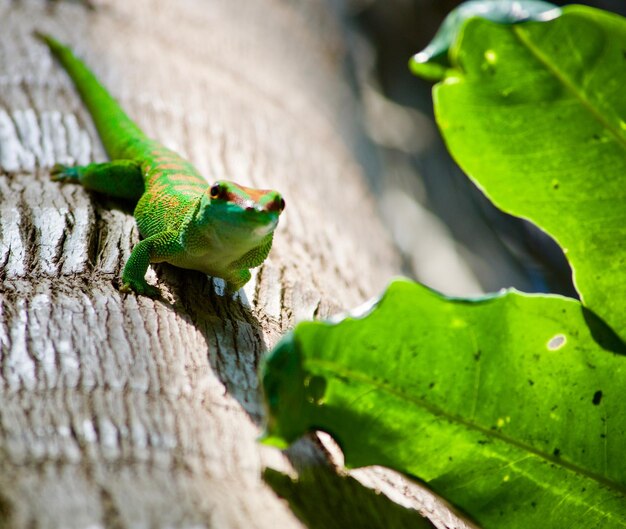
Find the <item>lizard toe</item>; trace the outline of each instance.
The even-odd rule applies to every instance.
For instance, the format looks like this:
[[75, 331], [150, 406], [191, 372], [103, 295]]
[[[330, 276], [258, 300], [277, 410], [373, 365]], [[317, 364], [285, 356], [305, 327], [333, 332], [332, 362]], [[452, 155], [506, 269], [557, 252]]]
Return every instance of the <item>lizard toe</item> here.
[[51, 168], [50, 175], [52, 180], [55, 181], [60, 181], [60, 182], [72, 180], [78, 180], [78, 173], [75, 167], [68, 166], [61, 164], [56, 164]]
[[160, 292], [157, 288], [150, 285], [144, 281], [129, 280], [123, 283], [119, 290], [123, 293], [128, 293], [133, 292], [140, 295], [144, 295], [152, 298], [156, 298], [160, 297]]

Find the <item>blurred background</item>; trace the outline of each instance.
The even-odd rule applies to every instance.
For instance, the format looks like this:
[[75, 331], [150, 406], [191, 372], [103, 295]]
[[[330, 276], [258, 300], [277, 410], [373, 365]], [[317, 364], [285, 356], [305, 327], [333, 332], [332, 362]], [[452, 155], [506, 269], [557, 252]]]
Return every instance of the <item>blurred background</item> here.
[[[428, 44], [446, 15], [461, 2], [457, 0], [345, 0], [338, 3], [349, 37], [350, 59], [348, 69], [354, 76], [354, 86], [363, 101], [365, 126], [369, 140], [377, 145], [379, 170], [370, 183], [379, 200], [383, 217], [403, 255], [405, 273], [448, 295], [472, 295], [512, 286], [527, 292], [550, 292], [576, 296], [571, 280], [571, 271], [560, 249], [553, 240], [529, 223], [512, 217], [496, 209], [472, 184], [449, 157], [434, 123], [431, 94], [432, 84], [411, 75], [407, 65], [409, 58]], [[622, 0], [577, 1], [626, 16], [626, 2]], [[552, 2], [561, 5], [572, 2]]]

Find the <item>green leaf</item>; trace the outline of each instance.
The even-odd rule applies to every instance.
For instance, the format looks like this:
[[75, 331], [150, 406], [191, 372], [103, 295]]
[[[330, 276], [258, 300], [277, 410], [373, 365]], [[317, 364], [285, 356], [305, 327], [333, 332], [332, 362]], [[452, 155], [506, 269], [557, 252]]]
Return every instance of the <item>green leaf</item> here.
[[431, 80], [440, 80], [445, 77], [447, 67], [449, 67], [447, 56], [449, 49], [457, 37], [464, 22], [473, 17], [479, 17], [499, 23], [516, 23], [529, 20], [548, 20], [560, 15], [560, 9], [552, 3], [536, 0], [470, 0], [460, 5], [448, 14], [437, 33], [427, 47], [412, 58], [409, 64], [414, 73]]
[[277, 346], [262, 366], [262, 381], [269, 413], [266, 440], [272, 444], [291, 442], [307, 431], [318, 429], [330, 433], [343, 448], [347, 466], [383, 465], [417, 477], [479, 522], [486, 529], [561, 528], [609, 529], [626, 527], [626, 408], [624, 401], [626, 362], [622, 343], [609, 328], [574, 300], [555, 296], [526, 295], [513, 291], [473, 302], [445, 298], [414, 282], [393, 282], [379, 303], [364, 316], [333, 323], [303, 322]]
[[507, 212], [530, 220], [555, 238], [563, 249], [574, 270], [574, 282], [584, 304], [608, 322], [622, 338], [626, 339], [626, 22], [623, 17], [581, 6], [570, 6], [563, 9], [563, 15], [549, 22], [502, 25], [475, 18], [468, 21], [451, 51], [452, 69], [447, 70], [446, 79], [434, 88], [436, 117], [450, 152], [462, 168], [496, 205]]

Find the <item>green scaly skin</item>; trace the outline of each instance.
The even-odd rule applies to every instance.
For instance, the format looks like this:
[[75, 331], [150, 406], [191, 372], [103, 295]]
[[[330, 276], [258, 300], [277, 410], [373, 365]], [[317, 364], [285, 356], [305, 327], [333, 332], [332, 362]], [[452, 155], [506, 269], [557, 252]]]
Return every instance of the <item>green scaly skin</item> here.
[[220, 181], [209, 186], [194, 167], [175, 152], [148, 138], [126, 114], [88, 68], [66, 46], [49, 36], [37, 33], [37, 37], [44, 42], [68, 73], [91, 114], [103, 144], [110, 158], [111, 162], [75, 167], [56, 165], [52, 170], [52, 178], [57, 181], [80, 183], [86, 188], [113, 196], [137, 201], [134, 215], [143, 239], [134, 247], [123, 271], [121, 290], [154, 296], [158, 295], [158, 290], [146, 283], [145, 276], [149, 263], [166, 262], [182, 268], [197, 270], [224, 279], [232, 292], [240, 288], [252, 277], [248, 269], [262, 264], [270, 250], [274, 231], [285, 203], [278, 191], [247, 188], [230, 181]]

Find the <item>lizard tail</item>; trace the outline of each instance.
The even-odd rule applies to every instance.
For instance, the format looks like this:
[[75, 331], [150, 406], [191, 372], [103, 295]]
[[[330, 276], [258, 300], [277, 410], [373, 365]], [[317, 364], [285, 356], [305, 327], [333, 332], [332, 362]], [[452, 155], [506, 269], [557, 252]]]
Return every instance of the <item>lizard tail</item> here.
[[134, 146], [146, 139], [143, 133], [127, 115], [115, 100], [82, 61], [75, 56], [71, 49], [47, 34], [35, 30], [34, 35], [45, 44], [68, 73], [92, 117], [104, 146], [110, 158], [115, 159], [132, 158]]

